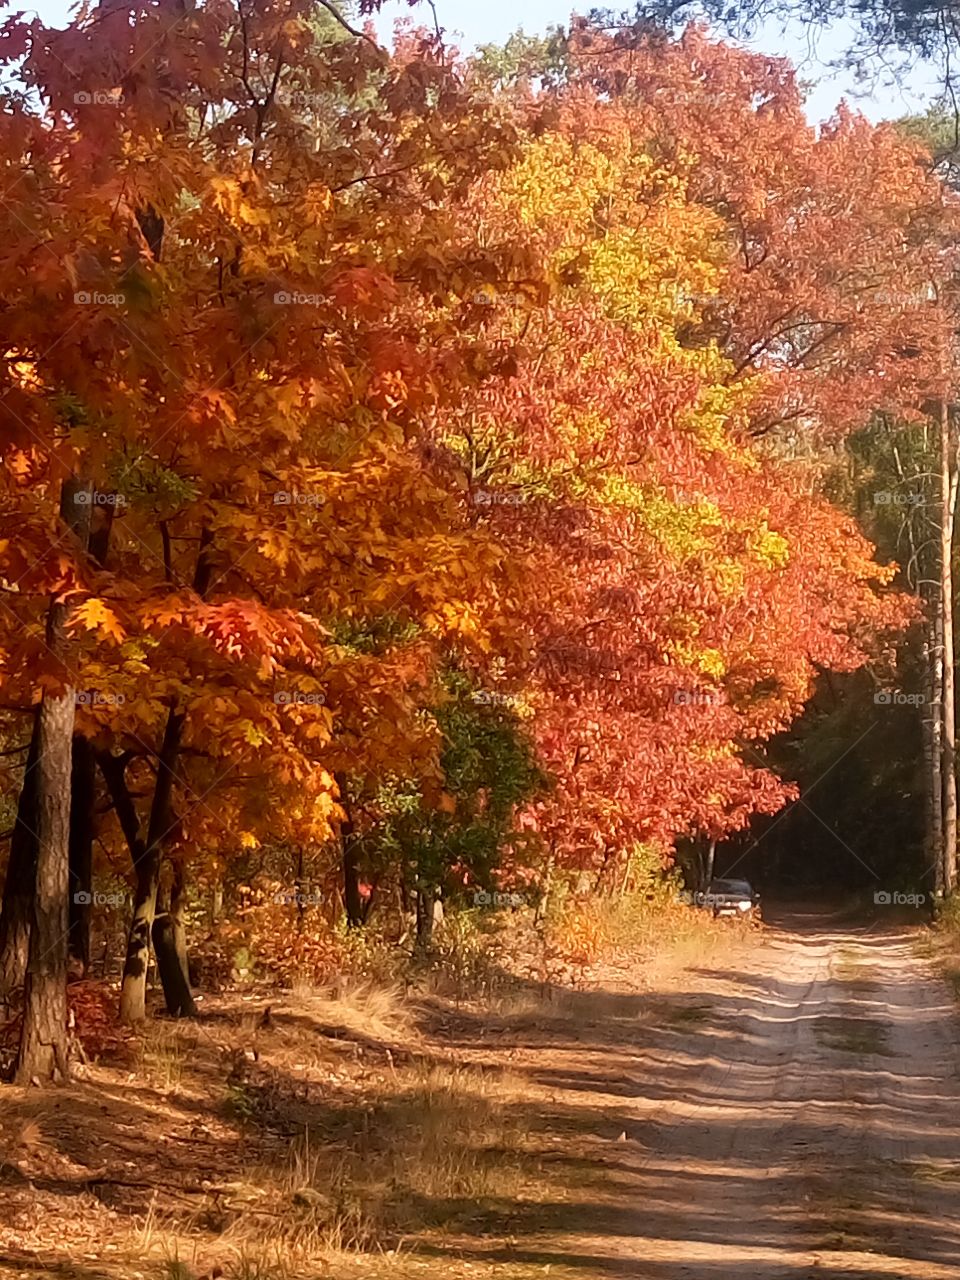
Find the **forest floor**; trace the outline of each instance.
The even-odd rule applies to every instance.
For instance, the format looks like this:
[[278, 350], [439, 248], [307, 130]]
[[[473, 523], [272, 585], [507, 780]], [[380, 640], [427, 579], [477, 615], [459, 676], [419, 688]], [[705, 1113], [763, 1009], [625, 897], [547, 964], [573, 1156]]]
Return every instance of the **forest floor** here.
[[849, 1280], [944, 1280], [960, 1273], [960, 1017], [917, 926], [792, 911], [756, 932], [711, 929], [700, 947], [621, 957], [593, 970], [584, 990], [517, 990], [505, 999], [472, 1003], [374, 989], [208, 998], [199, 1024], [156, 1021], [140, 1040], [132, 1039], [59, 1090], [0, 1091], [0, 1276], [81, 1280], [288, 1280], [435, 1280], [451, 1276], [490, 1280]]

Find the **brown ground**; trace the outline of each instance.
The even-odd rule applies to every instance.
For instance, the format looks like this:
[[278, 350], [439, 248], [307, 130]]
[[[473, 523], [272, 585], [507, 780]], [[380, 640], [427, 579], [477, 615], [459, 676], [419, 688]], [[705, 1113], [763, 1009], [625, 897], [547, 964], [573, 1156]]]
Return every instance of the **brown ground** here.
[[49, 1096], [7, 1088], [0, 1092], [0, 1276], [84, 1280], [187, 1280], [222, 1273], [240, 1280], [474, 1277], [478, 1280], [813, 1280], [936, 1280], [960, 1276], [960, 1067], [957, 1009], [908, 926], [845, 924], [826, 915], [793, 912], [750, 938], [736, 933], [697, 957], [599, 971], [590, 990], [517, 997], [492, 1009], [361, 992], [337, 1001], [307, 994], [275, 1002], [263, 1027], [264, 999], [210, 1001], [200, 1027], [161, 1025], [140, 1045]]

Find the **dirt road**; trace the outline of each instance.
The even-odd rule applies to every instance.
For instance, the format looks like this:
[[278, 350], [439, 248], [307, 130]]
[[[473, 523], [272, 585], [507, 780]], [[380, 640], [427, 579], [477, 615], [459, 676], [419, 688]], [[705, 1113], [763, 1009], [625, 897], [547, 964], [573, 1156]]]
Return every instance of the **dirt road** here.
[[623, 1272], [650, 1280], [874, 1280], [960, 1277], [960, 1023], [950, 992], [917, 953], [911, 929], [837, 926], [825, 915], [795, 913], [774, 922], [746, 972], [701, 971], [702, 989], [689, 1015], [688, 1034], [641, 1053], [637, 1068], [638, 1154], [631, 1170], [639, 1183], [642, 1238], [629, 1243], [636, 1260]]
[[[731, 1280], [960, 1280], [960, 1014], [949, 989], [917, 951], [917, 927], [845, 924], [840, 916], [792, 911], [748, 939], [728, 930], [695, 931], [691, 955], [656, 946], [598, 969], [587, 991], [554, 990], [531, 1002], [496, 1006], [422, 1002], [417, 1037], [388, 1051], [371, 1017], [361, 1031], [333, 1028], [331, 1000], [317, 1013], [275, 1001], [270, 1030], [262, 1032], [243, 1096], [247, 1110], [239, 1123], [223, 1111], [223, 1057], [206, 1029], [170, 1026], [169, 1037], [186, 1037], [181, 1077], [159, 1088], [111, 1065], [48, 1098], [22, 1097], [44, 1140], [35, 1155], [0, 1164], [0, 1275], [88, 1280], [145, 1280], [174, 1273], [140, 1256], [144, 1203], [85, 1176], [101, 1167], [135, 1179], [151, 1205], [165, 1186], [162, 1250], [199, 1260], [177, 1276], [343, 1277], [388, 1280]], [[289, 1147], [303, 1128], [330, 1143], [331, 1160], [354, 1151], [362, 1169], [386, 1167], [421, 1224], [392, 1249], [339, 1254], [337, 1264], [215, 1268], [235, 1233], [303, 1223], [302, 1167], [290, 1172]], [[458, 1143], [485, 1150], [491, 1176], [465, 1195]], [[380, 1089], [376, 1127], [357, 1135], [358, 1101]], [[428, 1183], [411, 1161], [417, 1150], [437, 1166]], [[318, 1164], [311, 1186], [331, 1186], [329, 1169]], [[233, 1215], [224, 1227], [222, 1183], [228, 1188]], [[436, 1149], [425, 1142], [432, 1125], [443, 1130]], [[405, 1158], [383, 1165], [394, 1146]]]
[[[590, 1159], [604, 1170], [596, 1191], [561, 1209], [549, 1235], [528, 1229], [502, 1260], [551, 1262], [551, 1273], [650, 1280], [936, 1280], [960, 1276], [960, 1016], [949, 989], [916, 949], [916, 928], [842, 924], [825, 913], [795, 912], [773, 920], [761, 940], [725, 965], [689, 969], [651, 1017], [624, 995], [618, 1017], [605, 1010], [606, 1044], [589, 1034], [563, 1067], [540, 1075], [592, 1143]], [[647, 1022], [636, 1038], [616, 1033], [632, 1019]], [[563, 1127], [559, 1105], [553, 1129]]]

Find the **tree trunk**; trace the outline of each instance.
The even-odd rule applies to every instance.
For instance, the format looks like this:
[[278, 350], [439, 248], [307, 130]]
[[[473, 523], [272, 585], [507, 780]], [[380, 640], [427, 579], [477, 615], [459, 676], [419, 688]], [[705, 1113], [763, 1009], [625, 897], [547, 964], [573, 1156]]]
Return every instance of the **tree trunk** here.
[[39, 706], [34, 716], [32, 731], [12, 836], [0, 918], [0, 997], [4, 997], [23, 985], [27, 964], [36, 874], [37, 839], [37, 770], [39, 735]]
[[121, 987], [120, 1014], [122, 1021], [129, 1023], [141, 1022], [146, 1016], [146, 979], [159, 884], [162, 845], [173, 825], [172, 802], [174, 775], [182, 732], [183, 716], [171, 709], [168, 714], [158, 762], [158, 768], [146, 841], [141, 843], [133, 858], [136, 881], [133, 914], [129, 933]]
[[79, 735], [74, 735], [72, 747], [71, 799], [69, 848], [70, 882], [68, 956], [71, 976], [82, 978], [87, 973], [90, 963], [90, 924], [92, 909], [92, 870], [94, 830], [94, 807], [96, 791], [95, 756], [91, 742]]
[[924, 647], [925, 669], [927, 673], [927, 713], [923, 720], [923, 746], [928, 784], [927, 859], [933, 875], [935, 893], [938, 901], [944, 893], [942, 746], [943, 715], [942, 698], [943, 689], [941, 632], [942, 628], [939, 601], [939, 583], [936, 589], [928, 603], [932, 614], [928, 621]]
[[[140, 822], [126, 782], [124, 759], [103, 750], [97, 757], [111, 796], [115, 812], [125, 835], [137, 875], [138, 888], [134, 919], [141, 896], [145, 901], [151, 890], [149, 876], [156, 875], [156, 882], [153, 887], [154, 913], [151, 917], [149, 936], [154, 948], [168, 1011], [175, 1016], [194, 1016], [196, 1010], [190, 990], [187, 950], [181, 916], [182, 870], [179, 862], [174, 862], [175, 878], [169, 910], [160, 904], [159, 880], [160, 860], [148, 855], [148, 847], [140, 835]], [[145, 1005], [137, 1003], [138, 995], [132, 983], [127, 989], [129, 994], [133, 990], [133, 1002], [127, 1005], [131, 1021], [144, 1017]], [[145, 952], [142, 962], [146, 965], [149, 953]], [[147, 919], [142, 910], [140, 918]]]
[[[123, 1022], [132, 1023], [145, 1019], [146, 979], [152, 930], [159, 886], [162, 851], [174, 828], [173, 799], [174, 785], [185, 718], [185, 714], [170, 706], [158, 760], [157, 773], [145, 842], [137, 841], [134, 857], [136, 881], [133, 916], [130, 927], [121, 988], [120, 1015]], [[209, 587], [213, 567], [209, 554], [213, 536], [209, 529], [203, 528], [201, 535], [193, 585], [195, 592], [203, 598]]]
[[941, 514], [940, 599], [943, 635], [943, 728], [942, 749], [943, 817], [943, 883], [945, 893], [950, 894], [955, 889], [957, 868], [957, 807], [954, 613], [952, 559], [953, 540], [956, 510], [958, 476], [955, 461], [954, 430], [946, 403], [941, 401], [939, 408], [940, 469], [942, 510]]
[[198, 1013], [190, 987], [189, 976], [189, 964], [183, 918], [184, 892], [185, 888], [182, 863], [178, 859], [174, 863], [174, 881], [171, 888], [169, 909], [157, 913], [152, 925], [151, 937], [168, 1013], [175, 1017], [195, 1017]]
[[704, 890], [707, 890], [714, 876], [716, 844], [716, 840], [711, 840], [708, 845], [706, 856], [705, 877]]
[[[67, 1048], [67, 958], [72, 747], [75, 712], [75, 690], [62, 663], [66, 647], [65, 627], [69, 606], [55, 598], [48, 609], [46, 645], [62, 669], [63, 692], [58, 696], [43, 695], [38, 715], [36, 880], [27, 969], [24, 985], [24, 1008], [20, 1042], [15, 1068], [15, 1079], [19, 1084], [68, 1075]], [[79, 503], [75, 499], [84, 488], [89, 496], [93, 489], [71, 477], [61, 485], [61, 517], [72, 527], [82, 548], [87, 548], [91, 502]]]
[[353, 928], [363, 926], [365, 915], [363, 898], [360, 891], [360, 863], [357, 842], [352, 830], [348, 831], [345, 826], [341, 831], [344, 885], [344, 901], [348, 926]]
[[433, 886], [419, 885], [416, 892], [416, 949], [421, 952], [427, 952], [433, 947], [433, 933], [438, 901], [437, 889]]
[[[40, 712], [38, 779], [38, 848], [34, 909], [25, 982], [23, 1025], [15, 1073], [16, 1082], [24, 1085], [37, 1078], [67, 1077], [67, 961], [71, 747], [75, 707], [73, 688], [69, 688], [59, 697], [44, 696]], [[55, 605], [53, 621], [61, 629], [66, 606]]]
[[174, 864], [174, 878], [171, 890], [170, 917], [173, 934], [174, 947], [179, 968], [190, 999], [181, 1002], [181, 1016], [195, 1016], [197, 1012], [190, 989], [190, 967], [185, 918], [186, 902], [186, 882], [182, 860], [177, 859]]
[[340, 803], [346, 815], [340, 827], [340, 839], [344, 894], [344, 904], [348, 926], [354, 928], [362, 926], [365, 918], [364, 904], [360, 890], [360, 865], [359, 850], [347, 797], [345, 776], [338, 772], [335, 776], [340, 795]]
[[[73, 741], [71, 790], [69, 933], [68, 953], [71, 976], [84, 977], [90, 968], [90, 928], [92, 912], [92, 892], [93, 844], [95, 834], [96, 754], [92, 744], [81, 735], [75, 735]], [[101, 568], [105, 567], [110, 544], [115, 504], [91, 506], [85, 545], [90, 556]]]

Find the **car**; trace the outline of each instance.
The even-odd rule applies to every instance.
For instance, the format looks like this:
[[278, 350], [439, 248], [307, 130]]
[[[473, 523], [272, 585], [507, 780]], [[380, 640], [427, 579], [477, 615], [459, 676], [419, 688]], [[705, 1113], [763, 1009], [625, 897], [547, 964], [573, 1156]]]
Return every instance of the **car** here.
[[761, 912], [760, 903], [760, 896], [746, 880], [718, 878], [711, 881], [706, 890], [694, 896], [697, 905], [712, 911], [714, 917], [734, 917], [751, 920], [759, 920]]

